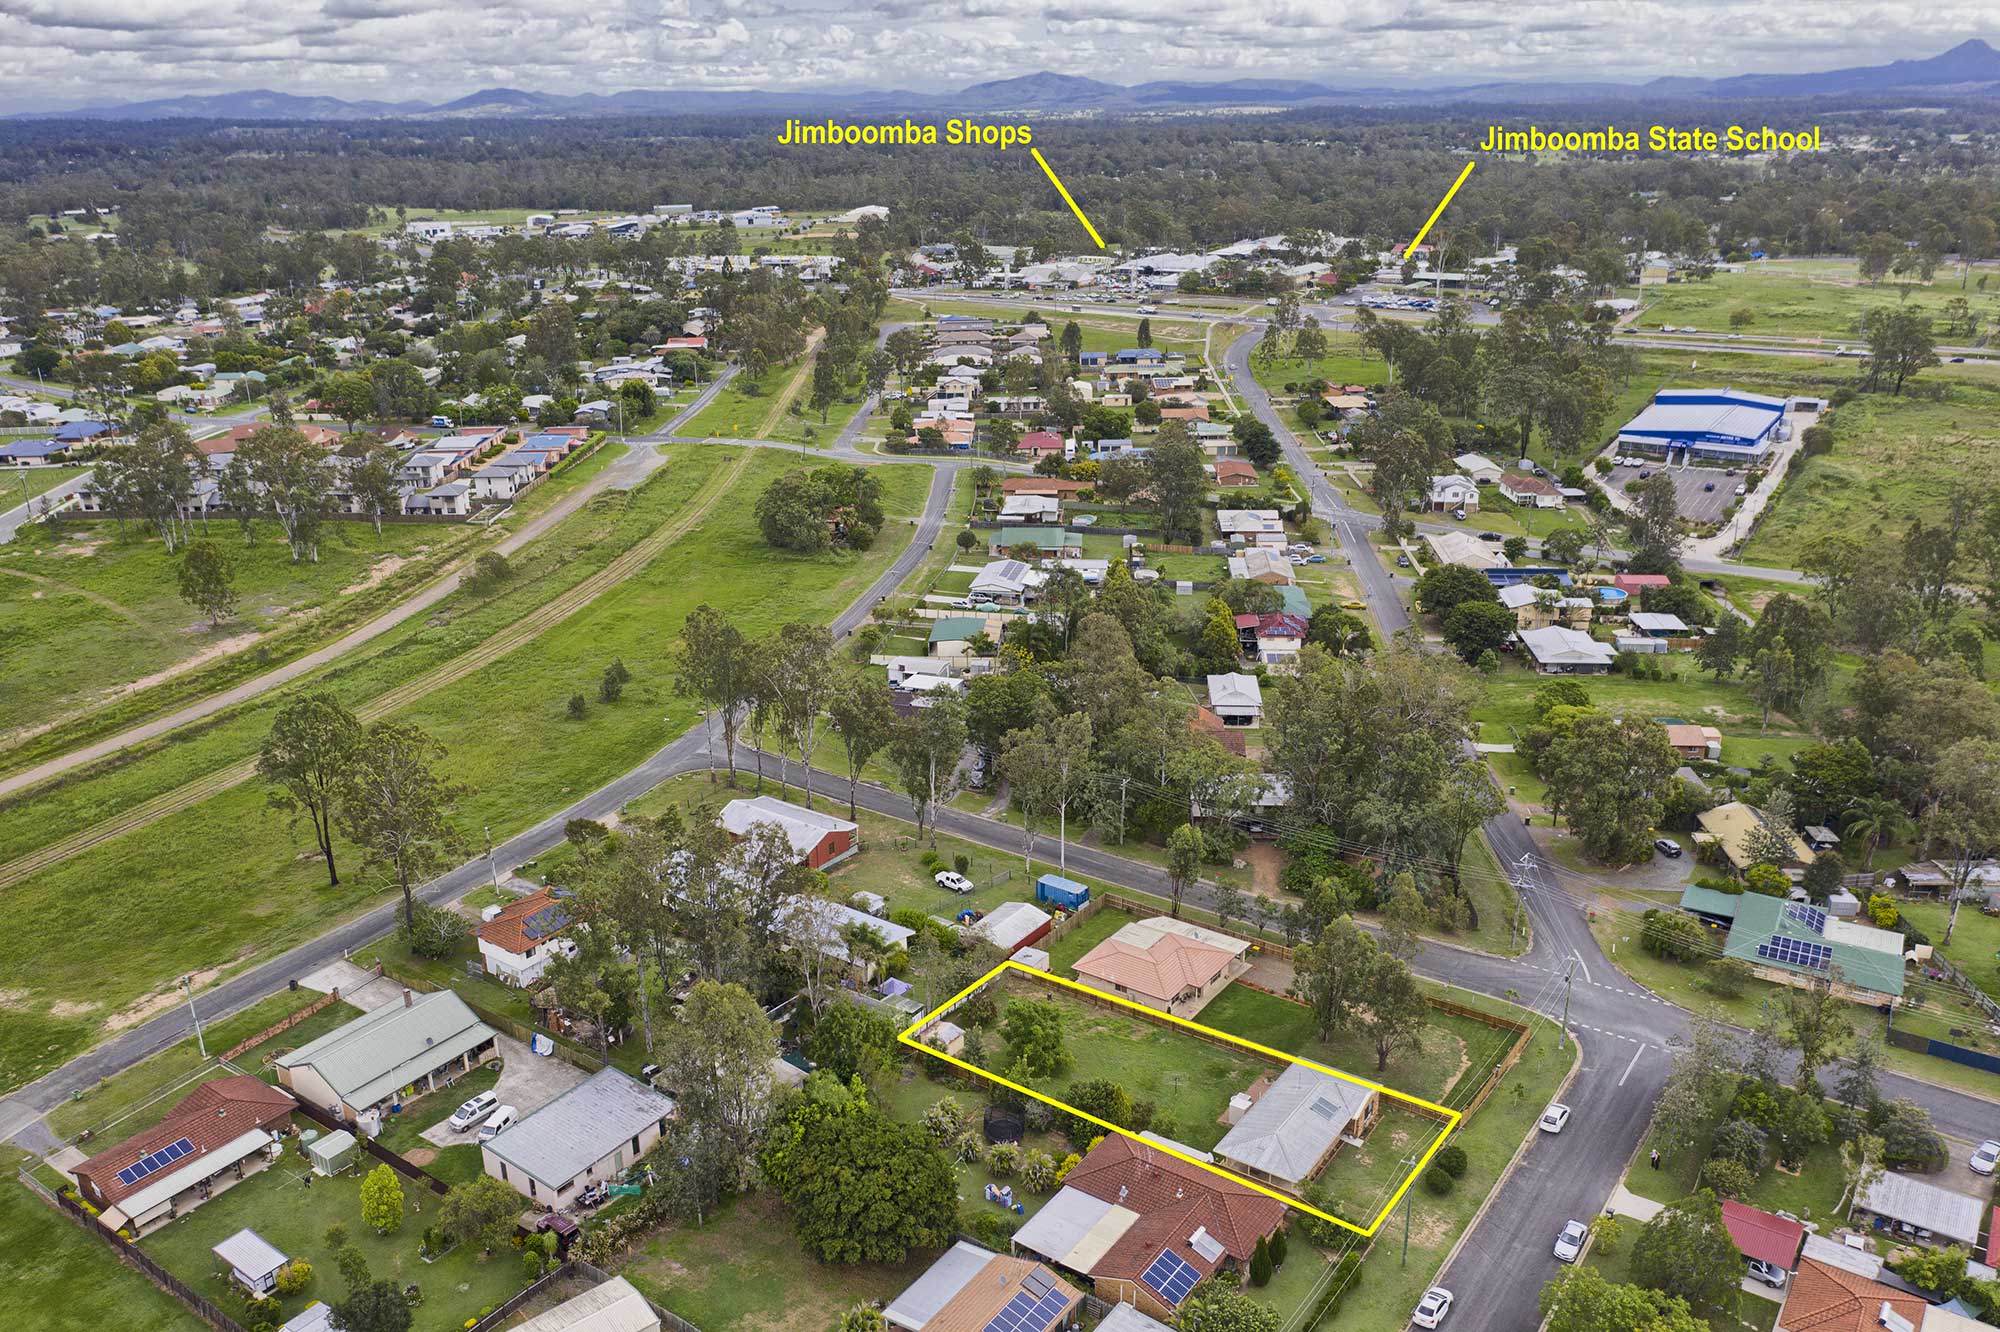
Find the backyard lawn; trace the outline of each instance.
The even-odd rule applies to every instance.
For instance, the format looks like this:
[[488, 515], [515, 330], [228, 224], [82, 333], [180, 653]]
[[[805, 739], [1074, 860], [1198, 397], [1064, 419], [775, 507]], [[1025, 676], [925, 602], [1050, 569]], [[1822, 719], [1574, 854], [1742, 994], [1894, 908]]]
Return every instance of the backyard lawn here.
[[287, 1318], [315, 1299], [337, 1298], [343, 1286], [324, 1232], [338, 1222], [367, 1256], [372, 1277], [421, 1287], [422, 1303], [416, 1308], [412, 1332], [457, 1332], [467, 1321], [505, 1300], [524, 1283], [521, 1263], [511, 1247], [482, 1260], [478, 1252], [462, 1246], [430, 1264], [417, 1257], [419, 1237], [437, 1213], [438, 1198], [404, 1179], [404, 1221], [397, 1231], [381, 1236], [361, 1221], [360, 1186], [366, 1155], [341, 1176], [311, 1179], [297, 1156], [289, 1152], [279, 1162], [222, 1193], [142, 1240], [139, 1247], [195, 1289], [226, 1308], [239, 1304], [210, 1249], [241, 1229], [249, 1228], [292, 1259], [306, 1259], [315, 1271], [307, 1291], [284, 1301]]

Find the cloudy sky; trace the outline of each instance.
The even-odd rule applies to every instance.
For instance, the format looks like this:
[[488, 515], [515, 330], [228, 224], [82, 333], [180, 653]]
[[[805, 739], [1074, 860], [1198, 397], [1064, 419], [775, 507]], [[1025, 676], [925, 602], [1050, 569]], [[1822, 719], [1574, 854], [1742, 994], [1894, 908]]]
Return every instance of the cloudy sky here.
[[567, 93], [629, 89], [861, 88], [938, 90], [1045, 69], [1127, 83], [1157, 78], [1305, 77], [1361, 85], [1476, 79], [1586, 78], [1619, 80], [1829, 68], [1932, 55], [1972, 35], [2000, 39], [1990, 0], [1920, 5], [1849, 0], [1598, 0], [1525, 4], [1491, 0], [802, 0], [0, 0], [0, 109], [49, 108], [260, 88], [361, 99], [445, 101], [481, 88], [505, 86]]

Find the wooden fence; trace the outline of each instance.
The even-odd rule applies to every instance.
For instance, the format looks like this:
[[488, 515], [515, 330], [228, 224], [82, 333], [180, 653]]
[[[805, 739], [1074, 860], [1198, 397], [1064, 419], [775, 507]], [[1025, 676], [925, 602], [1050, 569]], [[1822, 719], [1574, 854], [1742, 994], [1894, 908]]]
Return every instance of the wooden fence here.
[[341, 1000], [341, 992], [336, 988], [306, 1006], [255, 1035], [244, 1040], [217, 1056], [220, 1061], [227, 1062], [324, 1010], [328, 1006]]
[[64, 1194], [52, 1192], [26, 1171], [19, 1173], [20, 1180], [38, 1196], [88, 1233], [94, 1235], [122, 1259], [146, 1275], [159, 1288], [179, 1301], [193, 1314], [219, 1332], [244, 1332], [242, 1325], [212, 1301], [163, 1267], [135, 1244], [120, 1235], [79, 1203]]

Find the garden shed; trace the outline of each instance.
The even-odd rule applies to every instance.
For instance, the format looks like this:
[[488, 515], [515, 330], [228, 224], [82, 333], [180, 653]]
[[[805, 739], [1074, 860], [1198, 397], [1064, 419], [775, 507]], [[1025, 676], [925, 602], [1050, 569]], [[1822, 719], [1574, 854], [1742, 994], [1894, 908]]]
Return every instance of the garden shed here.
[[1036, 901], [1048, 902], [1069, 910], [1077, 910], [1089, 901], [1090, 891], [1086, 885], [1054, 873], [1041, 875], [1036, 884]]
[[326, 1135], [310, 1143], [306, 1150], [313, 1172], [323, 1176], [337, 1175], [355, 1163], [358, 1152], [358, 1143], [351, 1131], [341, 1130]]

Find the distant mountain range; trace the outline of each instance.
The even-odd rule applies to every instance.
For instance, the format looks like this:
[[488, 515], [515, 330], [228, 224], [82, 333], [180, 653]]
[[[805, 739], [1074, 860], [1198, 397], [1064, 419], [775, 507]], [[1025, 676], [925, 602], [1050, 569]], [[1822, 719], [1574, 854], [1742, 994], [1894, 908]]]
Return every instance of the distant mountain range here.
[[1345, 88], [1304, 80], [1158, 81], [1129, 86], [1046, 72], [977, 84], [954, 93], [809, 92], [634, 90], [610, 94], [557, 95], [510, 89], [486, 89], [446, 103], [356, 101], [255, 90], [23, 114], [37, 118], [140, 120], [199, 118], [235, 121], [348, 121], [352, 120], [752, 114], [810, 117], [834, 114], [927, 117], [965, 113], [1141, 113], [1320, 106], [1530, 105], [1656, 100], [1745, 99], [1900, 94], [2000, 99], [2000, 52], [1983, 40], [1972, 39], [1929, 59], [1811, 73], [1750, 74], [1715, 80], [1666, 77], [1641, 84], [1496, 82], [1423, 88]]

